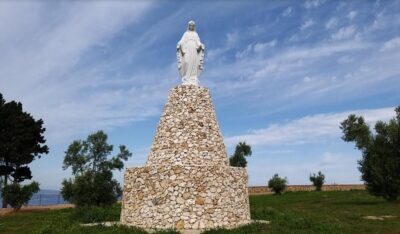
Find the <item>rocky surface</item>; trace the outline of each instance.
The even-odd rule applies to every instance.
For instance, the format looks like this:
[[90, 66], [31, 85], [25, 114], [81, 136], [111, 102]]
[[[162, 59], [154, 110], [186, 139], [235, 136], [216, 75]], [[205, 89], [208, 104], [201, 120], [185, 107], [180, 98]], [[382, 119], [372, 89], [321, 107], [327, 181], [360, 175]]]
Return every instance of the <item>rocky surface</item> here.
[[133, 224], [140, 227], [188, 229], [196, 229], [220, 227], [230, 227], [242, 224], [250, 219], [248, 209], [249, 209], [246, 183], [247, 178], [245, 169], [241, 168], [235, 168], [224, 166], [185, 166], [177, 165], [169, 166], [155, 165], [138, 168], [129, 168], [125, 174], [124, 202], [121, 222], [127, 224]]
[[182, 85], [171, 90], [154, 139], [146, 166], [126, 169], [125, 177], [121, 223], [146, 228], [169, 229], [200, 229], [222, 227], [231, 228], [251, 222], [250, 217], [247, 187], [247, 174], [245, 168], [229, 167], [228, 159], [208, 89], [196, 86]]
[[200, 87], [188, 85], [181, 85], [171, 90], [163, 113], [160, 120], [147, 163], [147, 165], [159, 164], [163, 165], [176, 164], [185, 165], [189, 164], [202, 165], [229, 165], [228, 159], [222, 136], [219, 127], [208, 89]]

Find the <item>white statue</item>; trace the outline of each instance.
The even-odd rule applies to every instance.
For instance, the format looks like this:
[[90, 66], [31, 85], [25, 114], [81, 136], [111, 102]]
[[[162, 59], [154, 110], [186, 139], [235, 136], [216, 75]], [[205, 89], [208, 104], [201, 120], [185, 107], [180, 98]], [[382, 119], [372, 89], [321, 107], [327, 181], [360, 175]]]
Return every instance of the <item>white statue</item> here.
[[201, 42], [199, 37], [195, 29], [195, 21], [189, 21], [187, 31], [183, 35], [181, 39], [177, 45], [177, 63], [179, 72], [182, 78], [182, 85], [199, 85], [199, 81], [198, 79], [203, 69], [204, 58], [204, 54], [205, 46]]

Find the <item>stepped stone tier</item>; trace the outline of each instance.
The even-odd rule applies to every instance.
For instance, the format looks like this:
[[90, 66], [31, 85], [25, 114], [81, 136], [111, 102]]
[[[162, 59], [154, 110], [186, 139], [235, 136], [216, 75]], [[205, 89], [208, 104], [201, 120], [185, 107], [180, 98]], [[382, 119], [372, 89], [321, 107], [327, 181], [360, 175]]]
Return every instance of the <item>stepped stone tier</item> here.
[[163, 113], [161, 117], [146, 165], [142, 167], [128, 168], [125, 173], [123, 199], [120, 223], [145, 228], [170, 229], [200, 229], [222, 227], [231, 228], [250, 222], [250, 216], [247, 186], [247, 173], [245, 168], [230, 167], [226, 151], [208, 89], [193, 85], [180, 85], [171, 90]]

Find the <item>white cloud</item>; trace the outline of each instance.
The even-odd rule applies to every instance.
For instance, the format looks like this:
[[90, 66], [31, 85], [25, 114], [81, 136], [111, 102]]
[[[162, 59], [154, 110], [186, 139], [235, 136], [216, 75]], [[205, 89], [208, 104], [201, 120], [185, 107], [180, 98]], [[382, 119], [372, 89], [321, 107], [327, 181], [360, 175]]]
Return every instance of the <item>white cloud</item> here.
[[348, 41], [347, 42], [335, 43], [330, 43], [322, 44], [317, 46], [309, 47], [305, 47], [291, 48], [285, 52], [281, 53], [273, 59], [278, 60], [282, 60], [288, 62], [292, 60], [305, 59], [318, 58], [331, 55], [337, 53], [343, 52], [356, 51], [368, 47], [368, 44], [362, 42]]
[[347, 55], [343, 55], [345, 56], [341, 56], [338, 60], [338, 63], [345, 64], [353, 62], [354, 60], [353, 58]]
[[265, 25], [261, 24], [255, 24], [257, 25], [253, 25], [249, 27], [248, 28], [249, 34], [253, 36], [253, 37], [261, 34], [265, 33], [266, 28]]
[[307, 76], [303, 78], [303, 81], [306, 82], [308, 82], [306, 83], [313, 81], [311, 80], [313, 79], [308, 76]]
[[351, 26], [344, 27], [339, 29], [336, 33], [331, 36], [332, 39], [335, 40], [340, 40], [347, 39], [355, 35], [356, 34], [356, 30], [355, 26], [351, 25]]
[[[25, 109], [37, 118], [43, 118], [47, 130], [45, 134], [50, 143], [62, 141], [69, 137], [99, 128], [105, 129], [139, 120], [157, 113], [159, 95], [151, 95], [153, 88], [144, 86], [140, 88], [134, 85], [126, 87], [126, 83], [132, 84], [134, 80], [143, 79], [140, 75], [121, 78], [103, 75], [111, 64], [115, 65], [121, 61], [110, 59], [106, 61], [97, 60], [95, 64], [82, 64], [84, 55], [96, 48], [100, 51], [107, 47], [107, 42], [128, 25], [136, 23], [147, 11], [151, 4], [141, 2], [137, 3], [123, 2], [117, 3], [107, 2], [85, 3], [75, 2], [65, 7], [55, 4], [50, 6], [40, 2], [7, 5], [3, 3], [1, 9], [14, 8], [12, 14], [2, 15], [4, 21], [0, 23], [0, 35], [8, 34], [0, 44], [2, 54], [0, 58], [0, 75], [1, 91], [7, 100], [17, 100], [23, 103]], [[48, 19], [50, 10], [58, 17]], [[135, 57], [136, 51], [132, 50], [130, 55]], [[166, 80], [157, 85], [165, 85]], [[3, 22], [16, 22], [7, 25]]]
[[212, 49], [208, 50], [207, 55], [207, 59], [211, 60], [215, 60], [216, 59], [226, 52], [233, 48], [237, 43], [240, 37], [239, 38], [239, 33], [236, 31], [232, 32], [228, 32], [226, 35], [226, 38], [223, 46], [215, 49]]
[[[385, 42], [370, 40], [371, 34], [377, 32], [369, 30], [372, 23], [361, 26], [341, 30], [337, 29], [334, 33], [341, 31], [335, 38], [343, 38], [351, 32], [355, 32], [353, 36], [342, 40], [328, 40], [324, 39], [311, 42], [310, 45], [300, 46], [290, 41], [289, 46], [281, 46], [276, 48], [271, 55], [261, 58], [250, 55], [221, 66], [213, 68], [207, 73], [210, 78], [215, 80], [212, 87], [218, 90], [222, 97], [229, 97], [237, 95], [246, 94], [246, 102], [258, 108], [268, 108], [262, 114], [295, 108], [295, 105], [288, 104], [295, 100], [303, 105], [310, 106], [319, 102], [320, 98], [335, 104], [339, 100], [357, 99], [369, 97], [373, 95], [383, 95], [387, 92], [394, 92], [398, 82], [399, 71], [397, 64], [400, 58], [400, 54], [393, 50], [383, 50]], [[394, 26], [390, 26], [393, 16], [387, 13], [381, 23], [389, 30]], [[240, 77], [240, 80], [217, 80], [221, 73], [231, 76]], [[311, 76], [314, 82], [300, 82], [299, 77]], [[386, 48], [396, 45], [396, 40], [387, 40]], [[260, 96], [265, 98], [266, 102], [257, 102]], [[258, 98], [248, 94], [257, 93]], [[361, 67], [371, 68], [369, 70], [361, 69]], [[341, 65], [347, 63], [345, 67]], [[393, 84], [388, 86], [387, 83]]]
[[282, 12], [282, 16], [285, 17], [290, 16], [293, 10], [292, 7], [288, 6], [290, 7], [288, 7]]
[[258, 54], [265, 52], [268, 48], [272, 48], [276, 46], [277, 44], [277, 39], [275, 39], [268, 42], [258, 42], [254, 44], [249, 44], [244, 50], [236, 52], [235, 57], [238, 59], [242, 59], [251, 55], [252, 57], [253, 53], [256, 53], [260, 53]]
[[387, 51], [395, 49], [400, 48], [400, 37], [396, 37], [396, 38], [391, 39], [385, 42], [382, 48], [381, 47], [381, 51]]
[[350, 11], [347, 16], [347, 18], [350, 18], [348, 19], [352, 20], [357, 16], [358, 12], [356, 11]]
[[254, 52], [256, 53], [260, 53], [265, 51], [266, 49], [271, 48], [276, 46], [277, 42], [277, 40], [275, 39], [269, 42], [261, 43], [256, 43], [253, 48], [254, 48]]
[[[221, 73], [227, 76], [235, 76], [246, 77], [240, 81], [232, 80], [221, 82], [218, 80], [212, 87], [219, 90], [218, 93], [224, 96], [237, 95], [238, 93], [247, 92], [271, 93], [274, 97], [270, 102], [273, 100], [277, 101], [287, 98], [285, 94], [294, 94], [298, 95], [302, 94], [307, 96], [312, 93], [334, 87], [325, 83], [327, 79], [316, 79], [317, 83], [311, 82], [309, 83], [317, 86], [310, 90], [308, 88], [299, 94], [298, 90], [291, 90], [290, 85], [292, 83], [291, 79], [298, 79], [295, 77], [312, 75], [315, 70], [315, 64], [319, 61], [323, 61], [339, 53], [354, 53], [361, 50], [365, 50], [371, 47], [370, 44], [360, 41], [330, 41], [306, 47], [301, 46], [297, 47], [292, 47], [275, 51], [272, 55], [261, 58], [252, 54], [238, 53], [237, 60], [233, 63], [229, 63], [222, 66], [213, 67], [209, 69], [207, 74], [209, 80], [217, 80]], [[278, 89], [283, 89], [278, 98], [272, 94]], [[264, 87], [275, 87], [267, 92]], [[270, 82], [273, 78], [274, 82]]]
[[309, 19], [305, 21], [300, 27], [301, 30], [304, 30], [310, 27], [316, 23], [311, 19]]
[[340, 122], [347, 118], [350, 114], [362, 115], [368, 123], [372, 124], [379, 120], [388, 120], [394, 117], [394, 107], [389, 108], [375, 109], [358, 110], [336, 113], [319, 114], [304, 117], [284, 123], [272, 124], [266, 128], [253, 130], [246, 134], [236, 136], [232, 136], [225, 138], [226, 144], [231, 146], [241, 141], [245, 141], [254, 146], [265, 145], [283, 145], [312, 143], [322, 141], [333, 138], [339, 138], [341, 134], [341, 130], [339, 128]]
[[326, 152], [322, 155], [322, 159], [320, 164], [322, 165], [320, 166], [331, 165], [337, 163], [338, 159], [335, 155], [329, 152]]
[[373, 23], [366, 30], [373, 34], [374, 31], [378, 31], [378, 33], [382, 31], [390, 29], [396, 27], [398, 27], [398, 23], [400, 20], [400, 14], [389, 14], [387, 9], [390, 8], [396, 9], [397, 8], [396, 4], [392, 4], [394, 5], [385, 5], [385, 8], [383, 9], [379, 12], [375, 14], [375, 18]]
[[252, 53], [253, 49], [253, 45], [251, 44], [250, 44], [246, 47], [247, 48], [243, 50], [236, 53], [235, 56], [235, 57], [239, 59], [243, 58], [247, 56], [251, 53]]
[[329, 29], [336, 27], [338, 23], [338, 19], [334, 17], [330, 18], [329, 20], [325, 25], [326, 28]]
[[239, 33], [236, 30], [235, 32], [231, 32], [226, 34], [226, 44], [230, 46], [228, 47], [231, 47], [235, 45], [240, 37]]
[[305, 2], [304, 7], [308, 9], [313, 8], [314, 8], [318, 7], [324, 3], [325, 3], [325, 0], [309, 0]]

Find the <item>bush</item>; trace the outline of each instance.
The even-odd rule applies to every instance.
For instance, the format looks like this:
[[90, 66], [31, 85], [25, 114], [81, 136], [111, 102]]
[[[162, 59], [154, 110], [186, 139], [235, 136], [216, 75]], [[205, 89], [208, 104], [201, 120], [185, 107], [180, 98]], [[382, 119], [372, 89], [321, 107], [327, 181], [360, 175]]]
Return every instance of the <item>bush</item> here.
[[283, 193], [287, 186], [287, 180], [286, 178], [282, 178], [277, 175], [279, 174], [275, 174], [268, 182], [268, 186], [275, 194], [280, 195]]
[[39, 183], [35, 182], [30, 183], [32, 184], [22, 186], [18, 183], [14, 183], [7, 185], [6, 184], [3, 188], [3, 199], [5, 199], [7, 203], [8, 204], [16, 210], [18, 210], [25, 204], [29, 201], [33, 194], [38, 192], [39, 190]]
[[117, 199], [122, 193], [119, 183], [111, 177], [113, 176], [111, 171], [97, 172], [97, 173], [89, 171], [77, 176], [73, 179], [65, 180], [62, 182], [62, 186], [61, 193], [64, 199], [65, 199], [76, 205], [77, 207], [98, 206], [109, 206], [115, 203]]
[[309, 178], [311, 182], [312, 182], [316, 189], [316, 191], [321, 191], [322, 189], [322, 187], [325, 181], [325, 177], [324, 174], [320, 173], [322, 172], [320, 170], [317, 175], [314, 172], [311, 176], [311, 173]]

